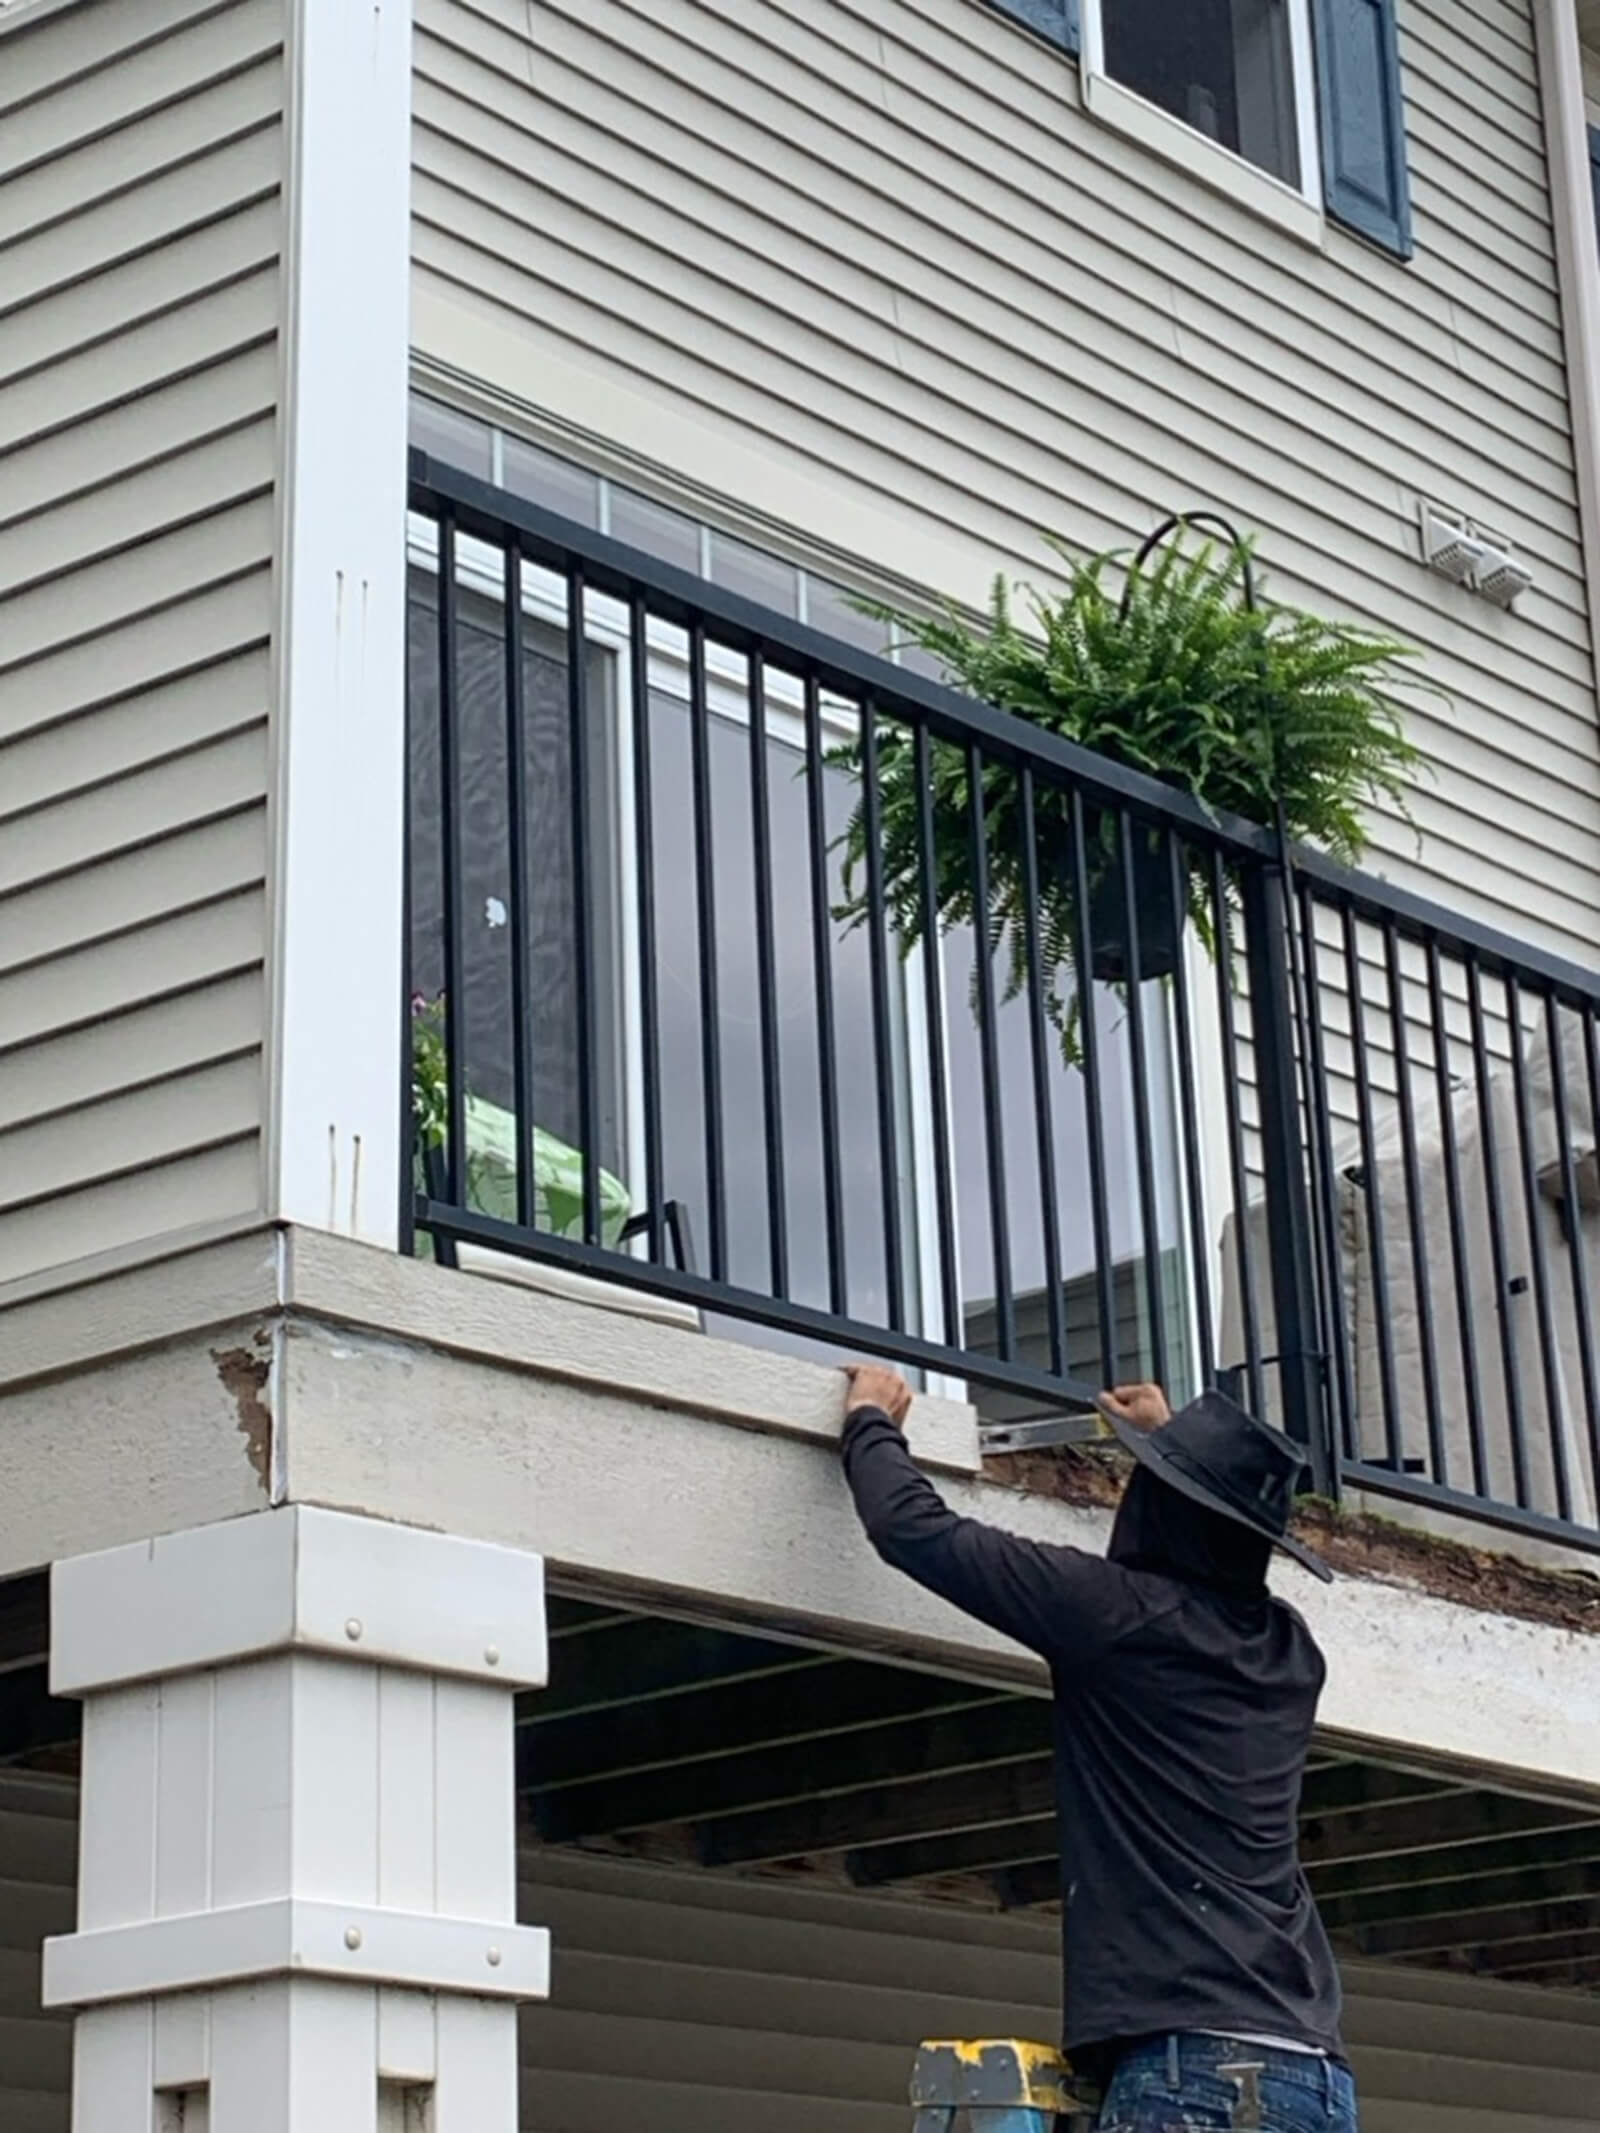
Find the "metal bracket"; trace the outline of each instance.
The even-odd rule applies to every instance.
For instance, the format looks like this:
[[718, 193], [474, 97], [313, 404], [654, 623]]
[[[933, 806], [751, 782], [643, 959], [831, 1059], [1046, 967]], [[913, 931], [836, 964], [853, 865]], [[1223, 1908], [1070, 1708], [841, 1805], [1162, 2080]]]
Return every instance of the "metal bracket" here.
[[979, 1449], [984, 1456], [995, 1456], [1024, 1451], [1073, 1446], [1087, 1446], [1105, 1441], [1110, 1434], [1101, 1418], [1094, 1413], [1048, 1417], [1037, 1421], [1014, 1424], [979, 1425]]

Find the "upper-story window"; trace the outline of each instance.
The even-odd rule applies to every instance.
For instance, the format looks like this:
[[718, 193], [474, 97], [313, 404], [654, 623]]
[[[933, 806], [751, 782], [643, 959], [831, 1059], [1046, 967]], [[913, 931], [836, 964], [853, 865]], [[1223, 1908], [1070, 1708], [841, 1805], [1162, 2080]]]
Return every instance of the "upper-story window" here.
[[1195, 0], [1177, 9], [1167, 0], [1099, 0], [1100, 69], [1109, 78], [1298, 192], [1318, 174], [1305, 170], [1299, 137], [1299, 114], [1306, 101], [1299, 84], [1309, 77], [1310, 36], [1306, 0]]
[[1102, 0], [989, 0], [992, 5], [1081, 60], [1084, 103], [1089, 116], [1309, 244], [1323, 243], [1327, 222], [1336, 222], [1403, 258], [1411, 256], [1412, 238], [1397, 8], [1398, 0]]

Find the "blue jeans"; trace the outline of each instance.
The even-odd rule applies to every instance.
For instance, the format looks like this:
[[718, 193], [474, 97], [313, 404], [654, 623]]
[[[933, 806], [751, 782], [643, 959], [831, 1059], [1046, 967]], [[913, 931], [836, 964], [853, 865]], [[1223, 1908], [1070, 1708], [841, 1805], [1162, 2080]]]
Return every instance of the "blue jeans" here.
[[1145, 2041], [1122, 2058], [1108, 2087], [1097, 2124], [1099, 2133], [1359, 2133], [1355, 2086], [1348, 2068], [1336, 2061], [1193, 2033]]

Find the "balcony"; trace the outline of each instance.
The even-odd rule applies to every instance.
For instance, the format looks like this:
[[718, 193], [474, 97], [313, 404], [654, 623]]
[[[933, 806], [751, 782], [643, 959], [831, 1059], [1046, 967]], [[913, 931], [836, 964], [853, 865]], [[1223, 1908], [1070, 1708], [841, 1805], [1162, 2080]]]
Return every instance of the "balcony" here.
[[[1100, 1384], [1154, 1375], [1178, 1398], [1219, 1380], [1304, 1442], [1317, 1492], [1369, 1491], [1578, 1548], [1600, 1549], [1600, 977], [1300, 849], [923, 678], [414, 454], [411, 501], [407, 1105], [419, 1078], [429, 1107], [406, 1161], [405, 1247], [489, 1272], [541, 1266], [768, 1346], [891, 1357], [1025, 1443], [1030, 1424], [1087, 1410]], [[967, 912], [1012, 911], [1005, 933], [949, 917], [949, 868], [967, 870]]]

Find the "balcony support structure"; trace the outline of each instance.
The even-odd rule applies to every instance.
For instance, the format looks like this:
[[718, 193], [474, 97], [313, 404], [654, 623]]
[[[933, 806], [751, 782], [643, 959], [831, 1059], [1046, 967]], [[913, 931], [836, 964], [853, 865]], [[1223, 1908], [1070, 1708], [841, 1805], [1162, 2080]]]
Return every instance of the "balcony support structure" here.
[[76, 2009], [73, 2133], [408, 2133], [513, 2133], [517, 2123], [517, 2004], [548, 1992], [548, 1935], [515, 1922], [513, 1692], [546, 1679], [543, 1562], [530, 1553], [306, 1507], [291, 1507], [56, 1564], [52, 1578], [52, 1689], [85, 1702], [78, 1931], [45, 1945], [45, 2004]]

